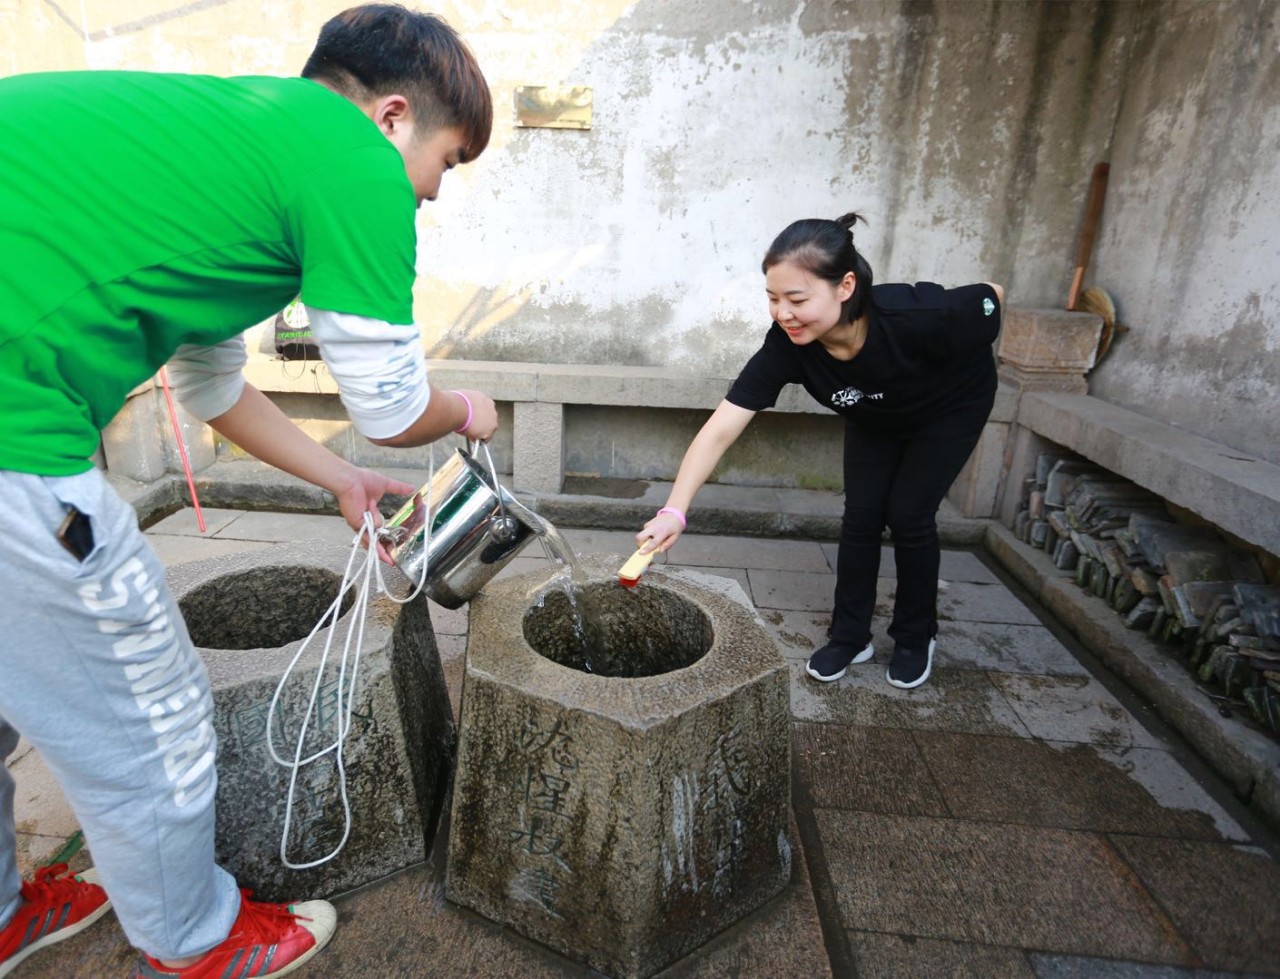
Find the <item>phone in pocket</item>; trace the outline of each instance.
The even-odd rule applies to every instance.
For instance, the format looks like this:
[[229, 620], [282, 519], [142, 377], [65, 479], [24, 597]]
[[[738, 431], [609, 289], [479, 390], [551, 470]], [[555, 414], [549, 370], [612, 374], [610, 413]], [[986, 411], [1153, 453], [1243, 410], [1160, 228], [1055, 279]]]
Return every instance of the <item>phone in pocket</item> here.
[[72, 506], [56, 531], [57, 539], [68, 552], [79, 561], [83, 562], [93, 549], [94, 540], [90, 518]]

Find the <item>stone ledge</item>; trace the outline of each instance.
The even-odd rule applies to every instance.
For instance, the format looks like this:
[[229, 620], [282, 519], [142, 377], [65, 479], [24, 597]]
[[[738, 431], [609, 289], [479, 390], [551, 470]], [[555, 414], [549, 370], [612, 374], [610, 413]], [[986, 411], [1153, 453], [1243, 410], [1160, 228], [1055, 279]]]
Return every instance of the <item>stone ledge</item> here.
[[[715, 536], [782, 537], [831, 541], [838, 540], [843, 503], [841, 494], [834, 492], [709, 484], [700, 492], [690, 533]], [[335, 498], [319, 488], [257, 461], [220, 461], [197, 475], [196, 481], [202, 507], [338, 514]], [[513, 496], [559, 526], [638, 531], [665, 501], [671, 484], [651, 480], [641, 497], [627, 498], [577, 493], [535, 493], [515, 491]], [[143, 520], [145, 512], [150, 520], [190, 504], [182, 477], [169, 475], [148, 492], [137, 490], [129, 497]], [[950, 502], [944, 500], [937, 517], [940, 540], [944, 546], [965, 547], [981, 544], [990, 521], [963, 517]], [[412, 485], [422, 486], [428, 476], [424, 469], [378, 467], [379, 472]], [[389, 495], [381, 508], [389, 514], [404, 501]], [[500, 481], [509, 486], [509, 474], [499, 473]]]
[[1280, 467], [1263, 460], [1091, 396], [1027, 391], [1022, 396], [1017, 419], [1018, 424], [1157, 494], [1173, 504], [1186, 509], [1232, 534], [1273, 554], [1280, 554]]
[[[674, 374], [667, 368], [448, 360], [427, 361], [432, 383], [444, 388], [471, 387], [482, 389], [497, 401], [707, 410], [717, 407], [733, 380], [733, 376]], [[264, 392], [337, 395], [338, 387], [322, 363], [285, 362], [259, 354], [253, 355], [244, 370], [245, 379]], [[825, 415], [830, 413], [798, 385], [788, 385], [771, 411]], [[990, 422], [1012, 422], [1017, 409], [1018, 397], [1015, 387], [1004, 381], [998, 389]]]
[[[497, 401], [710, 410], [718, 406], [734, 377], [673, 373], [669, 368], [455, 360], [427, 361], [432, 383], [445, 388], [480, 388]], [[338, 387], [322, 363], [287, 362], [262, 354], [252, 354], [243, 372], [247, 381], [267, 393], [338, 394]], [[773, 410], [792, 413], [817, 414], [829, 413], [798, 386], [789, 386]]]
[[1180, 733], [1232, 787], [1236, 794], [1273, 827], [1280, 827], [1280, 744], [1235, 716], [1223, 718], [1214, 702], [1200, 692], [1191, 674], [1165, 649], [1142, 634], [1126, 628], [1121, 618], [1099, 599], [1081, 589], [1069, 575], [1055, 567], [1045, 553], [1022, 543], [1009, 529], [995, 522], [986, 526], [985, 546], [996, 560], [1095, 655], [1129, 687], [1150, 700], [1163, 720]]

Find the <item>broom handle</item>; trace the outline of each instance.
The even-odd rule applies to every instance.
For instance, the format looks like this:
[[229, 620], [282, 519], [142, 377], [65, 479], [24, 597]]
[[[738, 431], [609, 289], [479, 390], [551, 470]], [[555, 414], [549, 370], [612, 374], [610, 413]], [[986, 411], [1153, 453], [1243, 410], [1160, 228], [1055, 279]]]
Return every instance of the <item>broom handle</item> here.
[[1066, 305], [1066, 310], [1074, 310], [1078, 302], [1084, 273], [1090, 258], [1103, 205], [1109, 172], [1109, 163], [1101, 162], [1095, 165], [1091, 178], [1072, 281]]

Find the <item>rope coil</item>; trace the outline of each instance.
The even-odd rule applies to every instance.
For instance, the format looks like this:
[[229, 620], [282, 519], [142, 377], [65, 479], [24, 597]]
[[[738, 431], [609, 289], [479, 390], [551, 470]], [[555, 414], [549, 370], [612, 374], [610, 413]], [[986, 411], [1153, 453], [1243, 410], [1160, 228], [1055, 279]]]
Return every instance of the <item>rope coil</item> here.
[[[361, 528], [353, 539], [351, 552], [335, 599], [302, 643], [283, 673], [270, 703], [267, 719], [267, 747], [273, 761], [290, 770], [280, 851], [281, 862], [290, 870], [305, 870], [323, 865], [339, 854], [349, 838], [352, 824], [351, 809], [347, 791], [344, 751], [354, 709], [358, 673], [370, 596], [373, 589], [399, 605], [408, 604], [421, 594], [427, 581], [428, 563], [424, 559], [418, 583], [406, 598], [397, 598], [386, 586], [378, 554], [378, 541], [387, 538], [386, 531], [375, 526], [374, 513], [365, 511]], [[288, 841], [294, 815], [294, 802], [299, 771], [330, 754], [334, 755], [343, 810], [343, 830], [341, 838], [333, 850], [321, 858], [305, 862], [293, 862], [288, 855]], [[275, 720], [278, 703], [290, 677], [317, 634], [328, 625], [334, 626], [327, 635], [308, 704], [291, 761], [280, 755], [274, 741]], [[354, 588], [356, 593], [338, 667], [338, 686], [335, 736], [332, 743], [303, 758], [304, 745], [322, 688], [345, 596]], [[434, 453], [429, 451], [424, 548], [429, 548], [434, 464]], [[362, 564], [359, 558], [362, 549], [365, 553]]]

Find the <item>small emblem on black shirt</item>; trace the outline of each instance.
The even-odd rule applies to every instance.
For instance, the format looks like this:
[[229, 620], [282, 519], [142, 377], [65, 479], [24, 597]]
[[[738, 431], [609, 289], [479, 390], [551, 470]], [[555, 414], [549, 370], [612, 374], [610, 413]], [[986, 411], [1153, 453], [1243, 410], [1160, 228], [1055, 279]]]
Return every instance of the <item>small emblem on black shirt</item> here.
[[989, 298], [984, 298], [983, 303], [984, 314], [988, 316], [992, 315], [996, 309], [994, 302]]
[[854, 406], [863, 399], [872, 400], [883, 399], [883, 393], [868, 394], [853, 386], [834, 392], [831, 397], [832, 403], [837, 408]]

